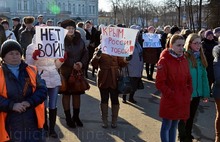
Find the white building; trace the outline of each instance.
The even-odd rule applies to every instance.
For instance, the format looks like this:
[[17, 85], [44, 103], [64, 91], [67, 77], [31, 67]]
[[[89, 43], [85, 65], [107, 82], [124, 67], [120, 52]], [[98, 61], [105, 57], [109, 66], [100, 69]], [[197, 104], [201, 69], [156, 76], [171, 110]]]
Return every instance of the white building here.
[[98, 24], [98, 0], [0, 0], [0, 17], [4, 17], [10, 20], [13, 17], [18, 17], [22, 18], [25, 16], [34, 16], [35, 18], [40, 14], [44, 15], [44, 20], [51, 19], [55, 21], [53, 22], [61, 21], [68, 18], [74, 19], [79, 21], [92, 20], [94, 24]]

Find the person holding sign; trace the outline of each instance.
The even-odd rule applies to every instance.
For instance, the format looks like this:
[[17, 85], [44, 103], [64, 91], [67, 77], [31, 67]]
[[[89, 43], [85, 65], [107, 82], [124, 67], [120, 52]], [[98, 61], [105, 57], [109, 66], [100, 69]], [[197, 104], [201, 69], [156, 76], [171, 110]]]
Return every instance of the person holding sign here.
[[[64, 20], [61, 24], [61, 28], [62, 27], [68, 30], [68, 32], [65, 38], [64, 43], [65, 52], [66, 52], [68, 58], [63, 62], [65, 63], [61, 66], [60, 71], [67, 81], [68, 80], [70, 76], [73, 69], [78, 71], [83, 70], [83, 68], [87, 65], [88, 61], [88, 51], [83, 40], [82, 39], [79, 32], [76, 31], [76, 26], [75, 21], [68, 19]], [[83, 127], [83, 124], [79, 118], [80, 106], [80, 95], [85, 93], [83, 92], [71, 92], [67, 91], [69, 90], [67, 87], [67, 90], [63, 95], [62, 102], [66, 118], [66, 122], [69, 127], [73, 128], [77, 127], [75, 126]], [[71, 119], [70, 106], [71, 97], [72, 97], [73, 115]]]
[[108, 127], [108, 118], [107, 120], [108, 112], [108, 106], [109, 96], [111, 100], [112, 118], [111, 127], [116, 129], [117, 125], [117, 120], [119, 109], [119, 102], [118, 98], [119, 94], [117, 88], [117, 81], [119, 74], [119, 68], [126, 66], [128, 62], [131, 58], [125, 58], [128, 60], [124, 60], [126, 59], [122, 57], [113, 56], [103, 53], [102, 52], [99, 45], [99, 47], [97, 47], [94, 53], [94, 55], [91, 61], [92, 66], [96, 68], [98, 68], [97, 79], [97, 85], [99, 89], [101, 98], [101, 102], [100, 106], [102, 117], [103, 124], [102, 125], [103, 129]]
[[170, 42], [169, 47], [171, 48], [164, 49], [157, 64], [157, 69], [156, 82], [155, 84], [158, 90], [160, 90], [162, 95], [161, 94], [160, 107], [159, 114], [162, 119], [162, 124], [160, 134], [162, 142], [176, 142], [176, 131], [178, 124], [179, 120], [188, 120], [190, 113], [190, 103], [192, 91], [192, 80], [188, 63], [187, 59], [184, 57], [183, 50], [184, 45], [185, 41], [183, 36], [177, 34], [172, 36]]
[[[55, 130], [56, 119], [57, 113], [57, 100], [59, 88], [60, 85], [61, 87], [61, 81], [60, 76], [57, 70], [63, 63], [66, 58], [66, 56], [63, 57], [65, 58], [58, 58], [60, 59], [54, 58], [39, 58], [41, 51], [37, 49], [36, 48], [36, 36], [34, 36], [32, 40], [32, 44], [31, 44], [27, 47], [26, 54], [26, 63], [34, 65], [37, 67], [40, 74], [43, 79], [45, 80], [47, 88], [48, 88], [48, 99], [45, 100], [45, 120], [44, 129], [46, 133], [46, 135], [48, 135], [54, 138], [58, 138], [58, 136]], [[49, 108], [49, 126], [48, 128], [47, 119], [47, 105]]]
[[[144, 61], [146, 64], [146, 69], [147, 79], [149, 80], [153, 80], [154, 67], [157, 62], [159, 59], [160, 54], [161, 50], [161, 46], [160, 39], [159, 39], [157, 34], [154, 34], [155, 28], [153, 26], [149, 26], [151, 27], [148, 27], [148, 32], [147, 34], [143, 34], [143, 37], [147, 36], [147, 40], [148, 39], [150, 40], [146, 42], [144, 40], [143, 49], [144, 47], [143, 54]], [[155, 40], [157, 39], [157, 41], [153, 41]]]

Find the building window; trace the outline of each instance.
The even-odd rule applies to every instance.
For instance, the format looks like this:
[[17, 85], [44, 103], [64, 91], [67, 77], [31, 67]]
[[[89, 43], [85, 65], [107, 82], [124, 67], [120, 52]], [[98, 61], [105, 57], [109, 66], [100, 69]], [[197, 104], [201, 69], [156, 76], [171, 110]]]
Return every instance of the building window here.
[[0, 0], [0, 7], [6, 7], [6, 1], [4, 0]]
[[73, 6], [72, 13], [75, 14], [75, 4], [73, 4]]
[[93, 14], [95, 14], [95, 6], [93, 6]]
[[84, 5], [82, 5], [82, 13], [84, 16], [85, 10]]
[[68, 7], [68, 11], [71, 11], [71, 4], [69, 2]]
[[27, 11], [27, 0], [24, 0], [24, 10]]
[[89, 6], [89, 13], [93, 12], [92, 11], [91, 6]]
[[78, 8], [78, 13], [81, 14], [81, 5], [79, 3]]
[[18, 10], [21, 10], [21, 0], [18, 0]]
[[67, 10], [65, 8], [65, 3], [63, 3], [63, 8], [62, 6], [63, 11]]

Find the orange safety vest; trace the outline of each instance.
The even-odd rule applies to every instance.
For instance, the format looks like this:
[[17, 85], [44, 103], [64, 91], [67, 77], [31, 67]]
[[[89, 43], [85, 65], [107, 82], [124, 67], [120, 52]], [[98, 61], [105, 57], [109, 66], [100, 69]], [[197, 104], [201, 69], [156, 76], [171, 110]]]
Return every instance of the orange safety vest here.
[[[5, 125], [7, 114], [6, 112], [0, 112], [0, 142], [7, 141], [11, 140], [10, 139], [8, 134], [5, 128]], [[44, 115], [44, 109], [45, 107], [43, 102], [36, 107], [35, 106], [35, 110], [38, 122], [38, 128], [43, 128], [44, 120], [45, 122]], [[32, 91], [34, 92], [36, 89], [36, 84], [37, 68], [34, 66], [27, 66], [26, 69], [30, 78], [30, 79], [32, 86]], [[7, 98], [7, 93], [5, 80], [3, 70], [1, 66], [0, 69], [0, 96]]]

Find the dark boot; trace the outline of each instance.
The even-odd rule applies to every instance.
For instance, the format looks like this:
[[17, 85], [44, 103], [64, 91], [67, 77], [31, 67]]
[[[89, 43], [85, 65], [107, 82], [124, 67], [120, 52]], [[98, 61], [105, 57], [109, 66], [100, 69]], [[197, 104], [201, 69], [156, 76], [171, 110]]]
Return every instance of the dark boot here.
[[55, 129], [56, 120], [57, 112], [57, 108], [53, 109], [49, 109], [49, 136], [53, 137], [54, 138], [58, 138], [57, 132], [56, 134], [54, 127]]
[[95, 77], [95, 68], [93, 66], [92, 71], [92, 77]]
[[48, 126], [47, 117], [48, 119], [47, 115], [47, 111], [46, 107], [44, 112], [45, 116], [45, 122], [43, 126], [45, 133], [46, 138], [48, 135]]
[[75, 124], [72, 120], [71, 117], [70, 110], [65, 110], [67, 111], [64, 111], [66, 118], [66, 123], [69, 127], [74, 128], [76, 128]]
[[112, 122], [111, 126], [112, 128], [116, 128], [117, 126], [117, 121], [119, 109], [119, 105], [114, 105], [116, 104], [112, 105]]
[[150, 66], [150, 70], [149, 79], [147, 79], [153, 81], [153, 77], [154, 69], [155, 64], [151, 64]]
[[178, 133], [179, 131], [178, 137], [180, 142], [185, 142], [186, 137], [185, 126], [185, 122], [182, 120], [180, 120], [178, 124]]
[[136, 101], [135, 101], [133, 97], [134, 95], [134, 93], [130, 93], [129, 97], [129, 101], [132, 103], [136, 104], [138, 102]]
[[126, 95], [124, 93], [122, 97], [123, 98], [122, 102], [125, 103], [126, 103]]
[[79, 111], [80, 113], [79, 109], [78, 107], [78, 109], [74, 109], [74, 110], [73, 114], [74, 113], [73, 117], [73, 121], [78, 125], [76, 126], [83, 127], [83, 124], [79, 118]]
[[107, 128], [108, 126], [108, 118], [107, 120], [108, 114], [108, 104], [100, 104], [101, 113], [102, 119], [102, 126], [103, 128]]

